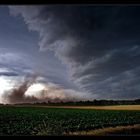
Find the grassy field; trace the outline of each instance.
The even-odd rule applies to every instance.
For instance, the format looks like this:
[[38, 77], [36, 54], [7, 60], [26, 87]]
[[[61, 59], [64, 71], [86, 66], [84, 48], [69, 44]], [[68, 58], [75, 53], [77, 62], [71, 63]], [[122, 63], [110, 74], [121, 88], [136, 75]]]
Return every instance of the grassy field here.
[[[97, 108], [83, 108], [85, 109], [77, 108], [73, 108], [67, 107], [67, 108], [46, 107], [33, 107], [29, 106], [27, 107], [19, 106], [21, 107], [14, 106], [16, 107], [10, 106], [1, 106], [0, 109], [0, 135], [69, 135], [69, 134], [74, 132], [85, 131], [87, 132], [91, 130], [102, 129], [110, 127], [121, 126], [125, 126], [137, 124], [140, 124], [140, 110], [135, 109], [134, 106], [132, 107], [134, 110], [114, 110], [106, 110], [102, 109], [98, 110], [98, 106]], [[130, 109], [130, 107], [126, 106]], [[111, 105], [110, 108], [111, 109]], [[124, 109], [124, 105], [123, 108]]]

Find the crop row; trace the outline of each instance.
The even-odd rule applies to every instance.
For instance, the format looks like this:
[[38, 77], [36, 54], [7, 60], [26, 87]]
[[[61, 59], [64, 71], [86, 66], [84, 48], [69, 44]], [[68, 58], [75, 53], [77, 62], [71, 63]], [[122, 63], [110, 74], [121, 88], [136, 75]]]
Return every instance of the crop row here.
[[114, 110], [116, 111], [110, 110], [93, 110], [71, 109], [54, 108], [24, 107], [0, 107], [0, 135], [62, 135], [66, 133], [74, 131], [87, 130], [106, 127], [110, 126], [125, 125], [136, 124], [140, 124], [140, 111], [122, 111]]

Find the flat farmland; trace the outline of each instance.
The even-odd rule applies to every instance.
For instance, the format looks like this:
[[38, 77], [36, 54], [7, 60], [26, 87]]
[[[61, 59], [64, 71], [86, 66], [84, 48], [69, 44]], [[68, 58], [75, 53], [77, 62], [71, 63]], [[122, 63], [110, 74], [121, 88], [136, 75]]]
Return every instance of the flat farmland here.
[[[29, 135], [29, 136], [34, 135], [70, 135], [73, 133], [78, 132], [86, 132], [99, 129], [104, 129], [110, 127], [122, 126], [126, 126], [140, 124], [140, 110], [135, 109], [133, 105], [133, 110], [125, 110], [123, 106], [123, 110], [119, 110], [114, 106], [116, 110], [114, 110], [114, 107], [111, 111], [111, 105], [109, 110], [106, 105], [105, 107], [104, 105], [105, 109], [101, 108], [100, 109], [91, 107], [78, 107], [62, 106], [56, 107], [54, 106], [48, 107], [42, 106], [44, 107], [34, 106], [1, 106], [0, 109], [0, 135], [16, 136]], [[130, 105], [126, 107], [129, 109]], [[80, 135], [80, 133], [76, 134]]]

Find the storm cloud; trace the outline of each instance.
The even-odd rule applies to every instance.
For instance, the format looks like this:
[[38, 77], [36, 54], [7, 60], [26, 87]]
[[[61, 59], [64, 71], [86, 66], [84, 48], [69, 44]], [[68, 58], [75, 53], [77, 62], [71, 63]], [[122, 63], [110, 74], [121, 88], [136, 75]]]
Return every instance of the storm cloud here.
[[11, 14], [16, 16], [21, 15], [28, 26], [28, 29], [34, 31], [38, 32], [40, 37], [39, 46], [39, 51], [53, 51], [55, 56], [64, 64], [67, 66], [70, 80], [74, 82], [80, 90], [86, 93], [89, 97], [96, 98], [111, 98], [115, 99], [119, 98], [140, 98], [140, 40], [139, 41], [140, 33], [140, 7], [138, 6], [80, 6], [63, 5], [59, 6], [55, 5], [50, 5], [46, 6], [10, 6], [9, 9]]
[[60, 86], [53, 83], [45, 83], [39, 82], [41, 77], [38, 76], [34, 74], [35, 75], [28, 75], [24, 77], [23, 76], [23, 80], [20, 80], [20, 84], [17, 84], [14, 86], [9, 90], [5, 91], [5, 93], [1, 95], [0, 96], [0, 103], [11, 104], [27, 103], [31, 103], [48, 102], [59, 102], [76, 101], [87, 100], [88, 98], [83, 96], [82, 98], [81, 95], [83, 93], [81, 93], [71, 89], [66, 89]]

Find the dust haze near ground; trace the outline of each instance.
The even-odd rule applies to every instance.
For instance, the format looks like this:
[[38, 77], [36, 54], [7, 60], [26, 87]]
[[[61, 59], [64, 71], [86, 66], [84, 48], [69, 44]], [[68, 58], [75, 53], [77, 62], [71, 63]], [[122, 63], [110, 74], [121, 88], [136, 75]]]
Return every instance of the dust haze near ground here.
[[34, 75], [30, 75], [32, 76], [25, 76], [24, 80], [23, 81], [19, 86], [15, 86], [11, 91], [7, 91], [10, 93], [6, 94], [8, 93], [3, 94], [2, 99], [4, 99], [4, 103], [5, 102], [8, 104], [28, 103], [33, 103], [46, 102], [50, 101], [55, 102], [59, 102], [64, 101], [62, 102], [72, 101], [76, 101], [85, 100], [85, 98], [81, 98], [80, 95], [81, 93], [74, 90], [68, 89], [64, 89], [64, 88], [52, 83], [40, 83], [40, 86], [41, 84], [43, 88], [38, 91], [29, 91], [29, 87], [30, 89], [33, 85], [37, 85], [38, 84], [37, 80], [38, 76]]

